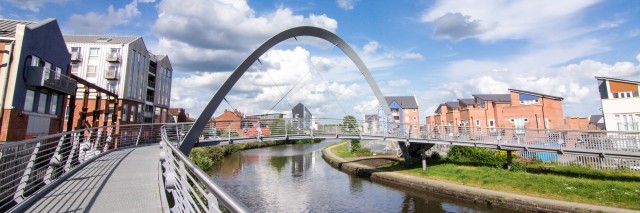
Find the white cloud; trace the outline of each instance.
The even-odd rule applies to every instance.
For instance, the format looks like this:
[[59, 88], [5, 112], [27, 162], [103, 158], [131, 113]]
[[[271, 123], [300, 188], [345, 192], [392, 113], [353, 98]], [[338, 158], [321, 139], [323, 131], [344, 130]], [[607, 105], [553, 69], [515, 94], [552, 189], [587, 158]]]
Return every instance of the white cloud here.
[[350, 10], [354, 9], [354, 5], [356, 0], [337, 0], [337, 3], [339, 7], [345, 10]]
[[[370, 104], [365, 104], [374, 96], [368, 86], [362, 83], [363, 79], [357, 71], [348, 69], [356, 69], [354, 65], [346, 66], [344, 64], [351, 61], [344, 61], [340, 58], [319, 57], [317, 56], [311, 57], [309, 52], [300, 46], [290, 50], [270, 50], [261, 58], [262, 64], [257, 64], [250, 68], [236, 84], [226, 98], [233, 106], [246, 113], [251, 114], [267, 113], [270, 108], [275, 107], [271, 112], [290, 112], [291, 107], [300, 102], [306, 105], [316, 117], [342, 117], [345, 113], [358, 116], [371, 108]], [[174, 78], [172, 88], [172, 107], [185, 107], [193, 115], [199, 115], [215, 92], [231, 73], [229, 72], [198, 72], [194, 73], [186, 73], [187, 76]], [[218, 114], [225, 108], [232, 108], [224, 102], [218, 109]], [[290, 93], [280, 103], [276, 105], [277, 101], [281, 99], [286, 93]], [[370, 111], [366, 113], [374, 113], [377, 111]]]
[[398, 79], [400, 80], [395, 80], [387, 81], [387, 83], [389, 86], [396, 87], [406, 86], [410, 84], [411, 82], [409, 80], [405, 79]]
[[157, 1], [155, 0], [138, 0], [138, 2], [143, 3], [153, 3]]
[[122, 8], [116, 10], [111, 4], [107, 9], [107, 13], [102, 13], [90, 12], [83, 15], [77, 14], [73, 14], [69, 19], [69, 23], [75, 31], [75, 33], [84, 34], [101, 34], [105, 32], [110, 28], [114, 26], [125, 24], [129, 22], [131, 18], [135, 17], [140, 15], [140, 11], [137, 8], [137, 2], [138, 1], [134, 0]]
[[414, 52], [410, 52], [408, 53], [404, 53], [401, 58], [404, 59], [410, 59], [419, 60], [423, 60], [423, 55], [419, 53]]
[[473, 0], [451, 1], [440, 0], [423, 14], [421, 21], [436, 24], [436, 35], [449, 37], [455, 40], [467, 37], [474, 37], [484, 41], [492, 41], [502, 39], [523, 39], [546, 40], [564, 39], [572, 37], [585, 31], [575, 23], [575, 17], [586, 8], [599, 2], [601, 0], [569, 1], [555, 1], [551, 0], [529, 1], [514, 1], [494, 0], [484, 1], [480, 4]]
[[6, 0], [9, 2], [15, 4], [18, 8], [32, 11], [33, 12], [39, 12], [41, 7], [47, 3], [63, 3], [69, 0]]
[[375, 53], [376, 51], [379, 47], [379, 43], [376, 41], [371, 41], [367, 43], [367, 44], [363, 46], [363, 50], [365, 54]]
[[159, 3], [159, 16], [153, 28], [160, 38], [158, 46], [159, 52], [167, 52], [172, 53], [172, 61], [174, 65], [186, 71], [193, 70], [211, 70], [220, 71], [235, 68], [241, 61], [245, 57], [259, 45], [270, 37], [286, 29], [299, 26], [307, 25], [320, 27], [332, 31], [337, 30], [337, 22], [323, 14], [321, 15], [310, 14], [306, 16], [294, 14], [290, 8], [278, 8], [273, 12], [259, 15], [243, 0], [232, 1], [224, 0], [193, 0], [186, 2], [182, 0], [164, 0]]

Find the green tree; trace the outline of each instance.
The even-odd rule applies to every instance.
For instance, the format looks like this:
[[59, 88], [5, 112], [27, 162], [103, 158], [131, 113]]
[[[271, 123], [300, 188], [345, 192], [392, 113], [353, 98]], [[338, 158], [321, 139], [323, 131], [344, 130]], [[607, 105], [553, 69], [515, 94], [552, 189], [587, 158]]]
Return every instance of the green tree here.
[[358, 132], [356, 131], [357, 127], [357, 122], [355, 117], [350, 115], [348, 115], [343, 118], [342, 128], [343, 127], [347, 132], [351, 133], [352, 132]]

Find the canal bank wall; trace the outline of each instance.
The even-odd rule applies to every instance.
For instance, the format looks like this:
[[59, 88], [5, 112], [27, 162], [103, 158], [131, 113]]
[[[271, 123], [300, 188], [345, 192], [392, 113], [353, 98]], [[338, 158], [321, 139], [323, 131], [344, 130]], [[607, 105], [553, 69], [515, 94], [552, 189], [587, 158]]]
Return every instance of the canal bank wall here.
[[[332, 150], [341, 143], [337, 143], [322, 150], [322, 158], [328, 163], [341, 171], [378, 182], [394, 185], [402, 186], [422, 191], [428, 193], [434, 193], [471, 201], [488, 205], [501, 206], [517, 210], [537, 212], [638, 212], [638, 211], [579, 203], [547, 199], [484, 189], [456, 184], [409, 175], [396, 172], [391, 172], [358, 163], [357, 162], [366, 158], [343, 159], [334, 154]], [[382, 158], [374, 156], [368, 158]]]

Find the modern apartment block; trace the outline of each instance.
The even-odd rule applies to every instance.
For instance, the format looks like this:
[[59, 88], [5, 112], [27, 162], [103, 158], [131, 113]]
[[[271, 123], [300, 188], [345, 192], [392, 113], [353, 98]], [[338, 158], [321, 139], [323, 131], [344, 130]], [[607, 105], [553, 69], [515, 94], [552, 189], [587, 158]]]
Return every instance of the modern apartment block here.
[[603, 114], [604, 118], [604, 122], [607, 131], [640, 131], [640, 101], [639, 90], [640, 82], [628, 80], [605, 77], [595, 77], [598, 82]]
[[67, 96], [75, 93], [76, 81], [67, 76], [70, 62], [70, 55], [67, 50], [58, 24], [55, 19], [48, 19], [37, 22], [0, 19], [0, 105], [2, 109], [0, 113], [0, 141], [15, 141], [63, 131], [63, 103]]
[[388, 122], [401, 123], [407, 125], [401, 127], [401, 131], [410, 132], [420, 132], [419, 111], [419, 105], [415, 96], [385, 96], [385, 99], [391, 110], [393, 120]]
[[[172, 69], [171, 63], [166, 55], [155, 55], [149, 52], [142, 38], [134, 36], [81, 35], [63, 35], [68, 50], [71, 54], [71, 73], [76, 76], [118, 95], [118, 119], [117, 124], [144, 123], [163, 123], [167, 121], [170, 100]], [[83, 98], [84, 93], [80, 88], [77, 95], [79, 99]], [[96, 96], [90, 96], [89, 99], [95, 100]]]
[[427, 123], [433, 125], [442, 125], [480, 127], [531, 128], [538, 128], [542, 129], [555, 128], [564, 128], [564, 121], [562, 107], [562, 102], [563, 98], [528, 91], [513, 89], [509, 89], [509, 94], [479, 94], [473, 95], [473, 99], [460, 99], [456, 102], [447, 102], [439, 105], [434, 115], [426, 116]]

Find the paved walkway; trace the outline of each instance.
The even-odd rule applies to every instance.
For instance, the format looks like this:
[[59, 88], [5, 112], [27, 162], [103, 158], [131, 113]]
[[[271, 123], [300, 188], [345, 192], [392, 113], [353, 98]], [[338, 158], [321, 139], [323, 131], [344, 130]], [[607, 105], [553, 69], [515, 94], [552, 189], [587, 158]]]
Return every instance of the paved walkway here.
[[26, 212], [162, 212], [162, 209], [158, 178], [159, 172], [159, 145], [147, 146], [117, 150], [107, 154], [95, 160], [66, 180], [31, 206]]

